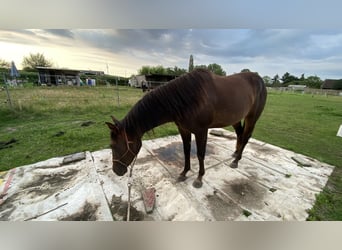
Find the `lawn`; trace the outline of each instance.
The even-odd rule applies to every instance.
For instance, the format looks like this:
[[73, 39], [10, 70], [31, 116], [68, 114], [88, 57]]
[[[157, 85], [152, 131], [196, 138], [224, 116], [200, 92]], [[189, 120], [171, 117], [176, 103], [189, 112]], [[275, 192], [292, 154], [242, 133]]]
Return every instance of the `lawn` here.
[[[10, 89], [10, 93], [13, 104], [12, 110], [6, 102], [6, 91], [0, 91], [0, 142], [13, 142], [3, 147], [3, 143], [0, 143], [0, 171], [2, 171], [54, 157], [82, 151], [93, 151], [108, 148], [109, 140], [108, 129], [104, 123], [110, 120], [110, 115], [114, 115], [119, 119], [123, 118], [133, 104], [143, 96], [143, 92], [139, 89], [123, 87], [97, 87], [93, 88], [85, 87], [33, 87]], [[336, 168], [323, 192], [319, 195], [315, 206], [310, 212], [310, 220], [342, 220], [342, 138], [335, 136], [342, 121], [342, 97], [315, 95], [269, 91], [265, 110], [256, 126], [253, 136], [257, 139], [306, 155], [336, 166]], [[178, 133], [176, 127], [172, 124], [166, 124], [145, 135], [144, 140]]]

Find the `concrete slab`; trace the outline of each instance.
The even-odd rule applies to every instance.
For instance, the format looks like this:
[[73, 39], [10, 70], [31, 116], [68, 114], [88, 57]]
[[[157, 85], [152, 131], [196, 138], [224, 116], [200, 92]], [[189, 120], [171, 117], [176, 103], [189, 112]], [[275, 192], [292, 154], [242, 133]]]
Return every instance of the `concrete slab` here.
[[[180, 221], [223, 221], [227, 220], [244, 221], [279, 221], [306, 220], [308, 211], [315, 203], [315, 195], [323, 189], [334, 167], [310, 158], [251, 138], [237, 169], [230, 168], [231, 156], [235, 147], [235, 135], [222, 129], [214, 129], [209, 135], [205, 162], [206, 168], [203, 187], [197, 190], [191, 185], [197, 175], [198, 167], [195, 142], [192, 142], [191, 164], [192, 169], [184, 183], [175, 182], [183, 167], [183, 151], [180, 135], [144, 141], [133, 171], [133, 183], [131, 193], [132, 208], [130, 220]], [[59, 157], [13, 169], [1, 175], [0, 190], [0, 220], [18, 221], [37, 220], [99, 220], [106, 221], [126, 219], [128, 194], [128, 176], [118, 177], [111, 170], [111, 150], [105, 149], [100, 151], [83, 153], [71, 156]], [[146, 190], [153, 190], [155, 194], [154, 208], [146, 212], [143, 196]]]

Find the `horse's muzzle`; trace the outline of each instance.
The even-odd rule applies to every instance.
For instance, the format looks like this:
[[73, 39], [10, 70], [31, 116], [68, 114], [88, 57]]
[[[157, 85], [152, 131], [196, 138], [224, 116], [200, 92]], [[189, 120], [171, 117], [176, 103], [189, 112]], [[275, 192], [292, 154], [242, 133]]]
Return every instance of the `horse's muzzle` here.
[[127, 171], [127, 167], [126, 167], [119, 165], [113, 165], [113, 169], [114, 173], [118, 175], [119, 176], [123, 176]]

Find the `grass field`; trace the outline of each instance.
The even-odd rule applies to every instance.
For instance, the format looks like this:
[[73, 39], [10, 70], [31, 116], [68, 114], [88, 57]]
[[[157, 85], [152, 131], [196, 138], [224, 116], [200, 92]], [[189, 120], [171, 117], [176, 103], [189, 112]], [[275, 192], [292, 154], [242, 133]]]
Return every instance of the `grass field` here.
[[[47, 88], [38, 87], [34, 88], [23, 88], [9, 89], [13, 103], [13, 111], [9, 108], [5, 91], [0, 91], [0, 142], [15, 142], [0, 148], [0, 171], [54, 157], [82, 151], [93, 151], [108, 148], [109, 140], [108, 129], [103, 122], [110, 120], [110, 115], [114, 114], [119, 119], [123, 118], [133, 104], [143, 96], [142, 90], [123, 87], [118, 88], [112, 87], [81, 88], [67, 87], [55, 87]], [[309, 219], [316, 220], [342, 220], [342, 138], [335, 136], [342, 121], [342, 97], [314, 95], [269, 91], [267, 103], [264, 112], [255, 129], [253, 137], [260, 140], [306, 155], [336, 166], [336, 168], [325, 189], [318, 197], [315, 207], [311, 210]], [[166, 124], [145, 135], [144, 140], [178, 133], [174, 124]], [[118, 92], [120, 97], [118, 102]]]

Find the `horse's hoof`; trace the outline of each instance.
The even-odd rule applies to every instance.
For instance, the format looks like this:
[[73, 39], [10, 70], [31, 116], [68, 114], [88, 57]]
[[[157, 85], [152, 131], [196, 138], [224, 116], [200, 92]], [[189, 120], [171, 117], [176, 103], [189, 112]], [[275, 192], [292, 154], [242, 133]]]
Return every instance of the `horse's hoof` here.
[[185, 176], [181, 175], [177, 178], [177, 182], [183, 182], [188, 178]]
[[238, 168], [238, 163], [236, 162], [232, 162], [230, 165], [231, 168]]
[[202, 186], [202, 181], [201, 181], [197, 179], [193, 182], [192, 186], [193, 184], [193, 187], [197, 188], [201, 188]]

